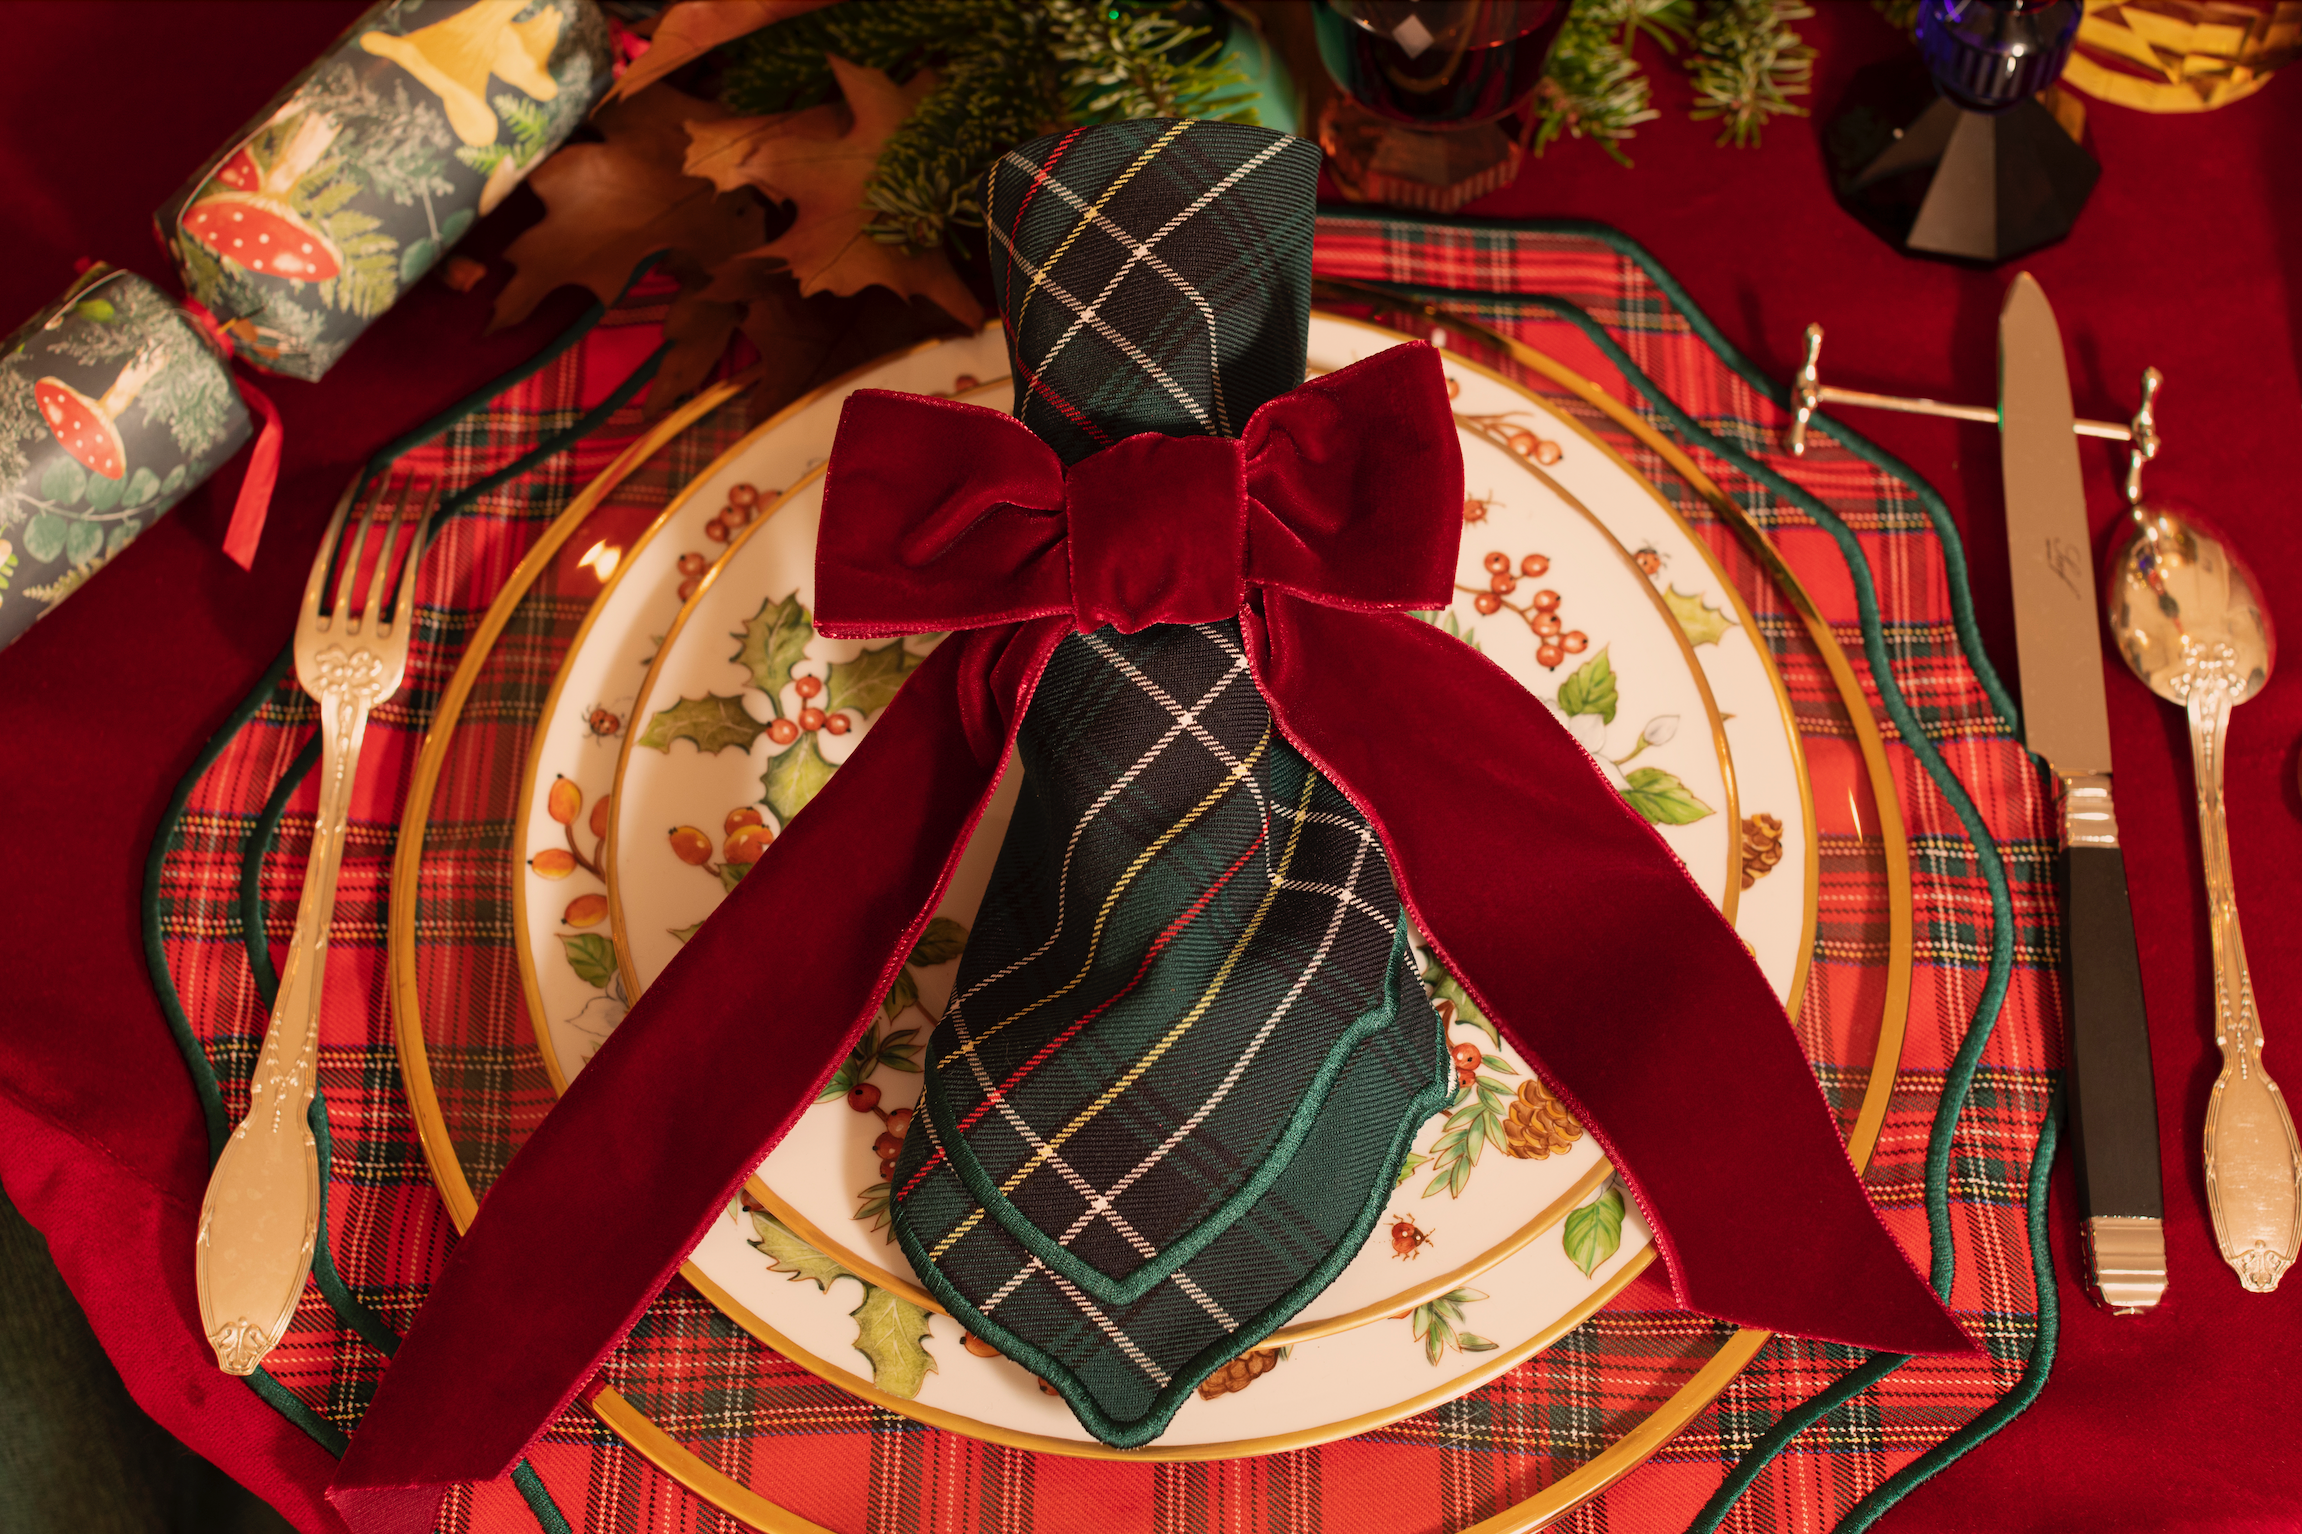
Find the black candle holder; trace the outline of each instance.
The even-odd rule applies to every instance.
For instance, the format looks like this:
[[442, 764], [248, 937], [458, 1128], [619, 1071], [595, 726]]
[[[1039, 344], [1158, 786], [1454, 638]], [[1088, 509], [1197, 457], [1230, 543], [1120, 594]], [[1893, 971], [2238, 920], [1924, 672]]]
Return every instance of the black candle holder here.
[[1848, 211], [1906, 254], [1991, 266], [2059, 241], [2069, 232], [2100, 174], [2100, 166], [2038, 97], [2062, 73], [2084, 7], [2071, 0], [1921, 0], [1916, 30], [1921, 58], [1870, 67], [1856, 74], [1845, 109], [1830, 123], [1825, 139], [1835, 194]]

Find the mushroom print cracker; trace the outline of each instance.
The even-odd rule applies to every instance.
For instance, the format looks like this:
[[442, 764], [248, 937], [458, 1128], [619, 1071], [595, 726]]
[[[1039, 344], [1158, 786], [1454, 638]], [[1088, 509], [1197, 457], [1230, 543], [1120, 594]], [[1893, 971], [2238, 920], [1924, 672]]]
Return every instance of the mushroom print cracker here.
[[389, 0], [370, 10], [158, 211], [155, 223], [191, 294], [226, 326], [240, 360], [284, 376], [317, 380], [361, 332], [435, 265], [478, 218], [490, 211], [572, 130], [611, 81], [607, 23], [592, 0]]
[[166, 295], [140, 277], [97, 265], [0, 347], [0, 647], [14, 639], [231, 456], [251, 434], [251, 422], [221, 356]]

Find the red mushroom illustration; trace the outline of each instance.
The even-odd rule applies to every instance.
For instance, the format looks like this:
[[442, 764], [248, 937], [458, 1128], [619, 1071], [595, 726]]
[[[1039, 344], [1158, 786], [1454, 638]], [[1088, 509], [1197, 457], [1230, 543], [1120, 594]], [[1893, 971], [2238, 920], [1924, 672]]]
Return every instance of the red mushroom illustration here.
[[147, 350], [134, 357], [100, 399], [93, 399], [54, 376], [39, 378], [34, 385], [35, 399], [42, 418], [65, 451], [88, 470], [111, 481], [124, 476], [124, 445], [115, 420], [159, 369], [163, 359], [157, 351]]
[[256, 168], [245, 148], [235, 153], [216, 174], [218, 189], [207, 191], [186, 209], [179, 222], [182, 230], [228, 262], [260, 274], [319, 283], [337, 275], [343, 267], [341, 251], [322, 231], [292, 210], [286, 195], [331, 146], [338, 130], [334, 121], [323, 114], [307, 114], [297, 123], [270, 167], [254, 175], [254, 185], [244, 185]]

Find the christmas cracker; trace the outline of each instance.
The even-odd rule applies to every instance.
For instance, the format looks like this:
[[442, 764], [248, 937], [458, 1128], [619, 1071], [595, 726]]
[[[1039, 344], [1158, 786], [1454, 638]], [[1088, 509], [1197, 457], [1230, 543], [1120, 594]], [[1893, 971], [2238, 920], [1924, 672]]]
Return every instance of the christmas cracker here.
[[592, 0], [388, 0], [373, 7], [168, 200], [155, 216], [156, 229], [192, 296], [221, 321], [242, 361], [282, 376], [318, 380], [352, 343], [573, 130], [612, 81], [608, 23]]

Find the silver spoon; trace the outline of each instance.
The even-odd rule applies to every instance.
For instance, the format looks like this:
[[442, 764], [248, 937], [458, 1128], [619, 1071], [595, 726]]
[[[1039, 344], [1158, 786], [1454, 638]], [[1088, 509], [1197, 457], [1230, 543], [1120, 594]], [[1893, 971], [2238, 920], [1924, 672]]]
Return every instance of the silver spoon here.
[[[2217, 1040], [2225, 1059], [2205, 1119], [2204, 1160], [2210, 1210], [2222, 1254], [2250, 1292], [2273, 1291], [2302, 1248], [2302, 1149], [2282, 1093], [2262, 1065], [2263, 1037], [2242, 943], [2222, 796], [2225, 748], [2231, 709], [2261, 692], [2275, 661], [2272, 623], [2251, 571], [2228, 543], [2197, 519], [2140, 499], [2140, 464], [2155, 452], [2155, 435], [2139, 431], [2126, 479], [2130, 521], [2112, 559], [2104, 597], [2110, 630], [2127, 664], [2152, 692], [2185, 708], [2190, 729], [2213, 952]], [[2145, 380], [2144, 427], [2157, 379]]]

